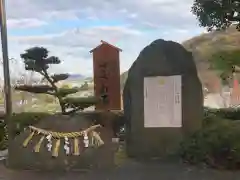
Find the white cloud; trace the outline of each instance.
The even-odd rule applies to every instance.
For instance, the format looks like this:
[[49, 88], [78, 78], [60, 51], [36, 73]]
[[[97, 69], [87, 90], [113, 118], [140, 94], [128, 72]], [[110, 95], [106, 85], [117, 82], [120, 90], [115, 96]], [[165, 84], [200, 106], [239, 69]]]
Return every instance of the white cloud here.
[[[195, 22], [195, 18], [190, 12], [190, 8], [192, 4], [193, 0], [186, 0], [182, 1], [176, 0], [151, 0], [153, 1], [145, 0], [140, 1], [136, 0], [128, 0], [116, 1], [102, 0], [104, 1], [93, 0], [83, 1], [71, 0], [65, 1], [67, 0], [37, 0], [39, 1], [25, 0], [18, 1], [12, 0], [7, 0], [8, 13], [8, 18], [29, 18], [29, 16], [33, 18], [46, 19], [57, 18], [71, 18], [75, 19], [78, 18], [80, 19], [88, 17], [94, 17], [111, 19], [118, 18], [122, 19], [129, 20], [132, 24], [140, 24], [148, 22], [148, 23], [163, 24], [166, 26], [183, 26], [194, 25], [191, 23]], [[131, 19], [135, 20], [131, 22]], [[23, 7], [25, 8], [18, 8]]]
[[72, 48], [92, 48], [98, 44], [101, 39], [112, 42], [113, 43], [120, 41], [123, 39], [125, 40], [129, 40], [133, 38], [141, 37], [141, 31], [129, 28], [125, 26], [97, 26], [99, 27], [85, 28], [77, 28], [67, 31], [62, 32], [57, 34], [51, 34], [39, 36], [14, 36], [10, 37], [11, 40], [19, 43], [23, 45], [24, 44], [35, 46], [36, 45], [48, 45]]
[[[125, 46], [124, 53], [132, 53], [128, 51], [138, 50], [142, 43], [137, 43], [135, 46], [135, 42], [141, 42], [141, 39], [144, 35], [140, 31], [123, 26], [119, 26], [111, 27], [104, 26], [100, 27], [97, 27], [81, 29], [77, 28], [69, 31], [65, 31], [58, 34], [53, 34], [42, 36], [12, 36], [9, 38], [10, 44], [10, 50], [13, 49], [13, 51], [9, 51], [14, 58], [19, 58], [19, 55], [13, 52], [18, 48], [18, 51], [23, 52], [27, 48], [33, 46], [42, 46], [46, 47], [51, 51], [52, 55], [58, 56], [62, 59], [64, 59], [62, 66], [60, 66], [61, 71], [64, 67], [69, 70], [73, 68], [71, 71], [75, 71], [83, 72], [89, 75], [92, 73], [92, 56], [89, 52], [92, 48], [96, 47], [100, 42], [101, 40], [105, 40], [111, 43], [115, 44], [119, 44], [119, 46]], [[18, 43], [19, 47], [15, 45]], [[79, 64], [79, 66], [75, 65]]]
[[29, 18], [25, 18], [27, 19], [9, 19], [7, 22], [8, 28], [12, 29], [23, 28], [30, 28], [37, 27], [45, 25], [47, 25], [47, 22], [39, 20], [40, 19]]
[[105, 25], [87, 28], [81, 27], [76, 27], [69, 30], [59, 30], [59, 32], [50, 34], [36, 36], [17, 36], [9, 35], [9, 47], [10, 57], [19, 58], [19, 54], [26, 48], [37, 45], [48, 47], [52, 54], [64, 59], [64, 63], [54, 70], [59, 71], [66, 69], [73, 72], [78, 72], [90, 75], [92, 72], [92, 58], [89, 51], [100, 43], [100, 40], [104, 40], [114, 44], [123, 49], [121, 56], [121, 71], [127, 70], [131, 64], [136, 58], [139, 52], [152, 41], [159, 38], [163, 38], [180, 42], [200, 33], [203, 30], [197, 26], [197, 21], [190, 11], [193, 0], [186, 0], [182, 1], [176, 0], [130, 0], [114, 1], [105, 0], [101, 1], [97, 0], [80, 1], [76, 0], [40, 0], [36, 1], [30, 0], [7, 0], [8, 27], [12, 29], [22, 28], [39, 27], [48, 24], [56, 20], [108, 20], [124, 22], [120, 25], [116, 26]]

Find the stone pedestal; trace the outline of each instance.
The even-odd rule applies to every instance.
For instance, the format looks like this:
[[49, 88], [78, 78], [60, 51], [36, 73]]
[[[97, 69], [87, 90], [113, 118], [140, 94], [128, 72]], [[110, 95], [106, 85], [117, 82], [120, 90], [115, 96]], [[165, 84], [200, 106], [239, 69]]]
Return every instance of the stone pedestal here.
[[[105, 144], [98, 148], [88, 148], [78, 156], [70, 155], [66, 155], [63, 148], [64, 140], [62, 141], [59, 150], [59, 154], [57, 158], [53, 158], [51, 152], [47, 151], [46, 145], [47, 143], [47, 139], [42, 143], [39, 154], [33, 151], [34, 147], [41, 137], [37, 135], [30, 141], [28, 146], [25, 149], [22, 144], [25, 139], [29, 134], [28, 130], [22, 133], [18, 136], [16, 138], [11, 145], [10, 145], [13, 151], [11, 158], [10, 167], [16, 169], [28, 169], [51, 170], [49, 171], [55, 170], [59, 171], [68, 170], [74, 170], [97, 169], [110, 169], [114, 167], [114, 163], [113, 158], [115, 151], [114, 145], [111, 143], [112, 137], [112, 130], [107, 127], [109, 126], [105, 126], [97, 130]], [[69, 132], [80, 131], [87, 128], [92, 124], [92, 120], [80, 115], [77, 115], [73, 117], [59, 115], [55, 115], [44, 119], [35, 127], [58, 132]], [[71, 139], [69, 139], [71, 145], [70, 149], [73, 148], [73, 143]]]

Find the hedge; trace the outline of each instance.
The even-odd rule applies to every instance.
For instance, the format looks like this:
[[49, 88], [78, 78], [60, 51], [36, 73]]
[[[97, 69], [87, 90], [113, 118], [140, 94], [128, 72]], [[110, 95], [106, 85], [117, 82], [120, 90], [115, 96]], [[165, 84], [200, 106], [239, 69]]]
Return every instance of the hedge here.
[[184, 161], [193, 164], [205, 164], [211, 167], [217, 168], [232, 169], [240, 169], [240, 121], [232, 121], [228, 119], [221, 119], [218, 115], [209, 113], [209, 114], [205, 116], [204, 121], [204, 125], [202, 129], [185, 140], [181, 143], [181, 147], [179, 153]]
[[236, 120], [240, 120], [240, 108], [224, 108], [218, 109], [206, 108], [205, 106], [204, 111], [204, 113], [205, 117], [210, 115], [212, 116], [216, 116], [223, 119]]
[[[11, 119], [12, 122], [13, 120], [14, 125], [14, 129], [13, 131], [14, 135], [17, 135], [24, 130], [24, 128], [28, 127], [29, 125], [33, 125], [37, 123], [43, 118], [48, 116], [51, 115], [51, 114], [43, 112], [23, 112], [21, 113], [14, 113]], [[6, 142], [6, 124], [3, 122], [1, 122], [0, 125], [0, 150], [3, 149], [5, 149], [7, 145]]]

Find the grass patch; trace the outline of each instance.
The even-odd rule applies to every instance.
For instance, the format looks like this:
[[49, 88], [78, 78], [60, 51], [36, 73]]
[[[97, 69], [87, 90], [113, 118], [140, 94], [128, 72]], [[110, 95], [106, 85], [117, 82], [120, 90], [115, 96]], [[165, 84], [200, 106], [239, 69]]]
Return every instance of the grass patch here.
[[121, 143], [117, 151], [115, 152], [114, 157], [114, 164], [118, 167], [125, 163], [128, 158], [126, 152], [124, 145], [121, 145]]

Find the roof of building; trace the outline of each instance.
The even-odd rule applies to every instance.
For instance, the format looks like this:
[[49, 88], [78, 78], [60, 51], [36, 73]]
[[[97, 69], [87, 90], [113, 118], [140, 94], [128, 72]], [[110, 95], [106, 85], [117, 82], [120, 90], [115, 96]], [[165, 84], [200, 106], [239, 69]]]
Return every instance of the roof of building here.
[[121, 53], [122, 51], [123, 50], [105, 41], [101, 40], [100, 42], [102, 43], [96, 47], [89, 52], [91, 53], [95, 50], [102, 46], [104, 44], [105, 44], [120, 51]]

